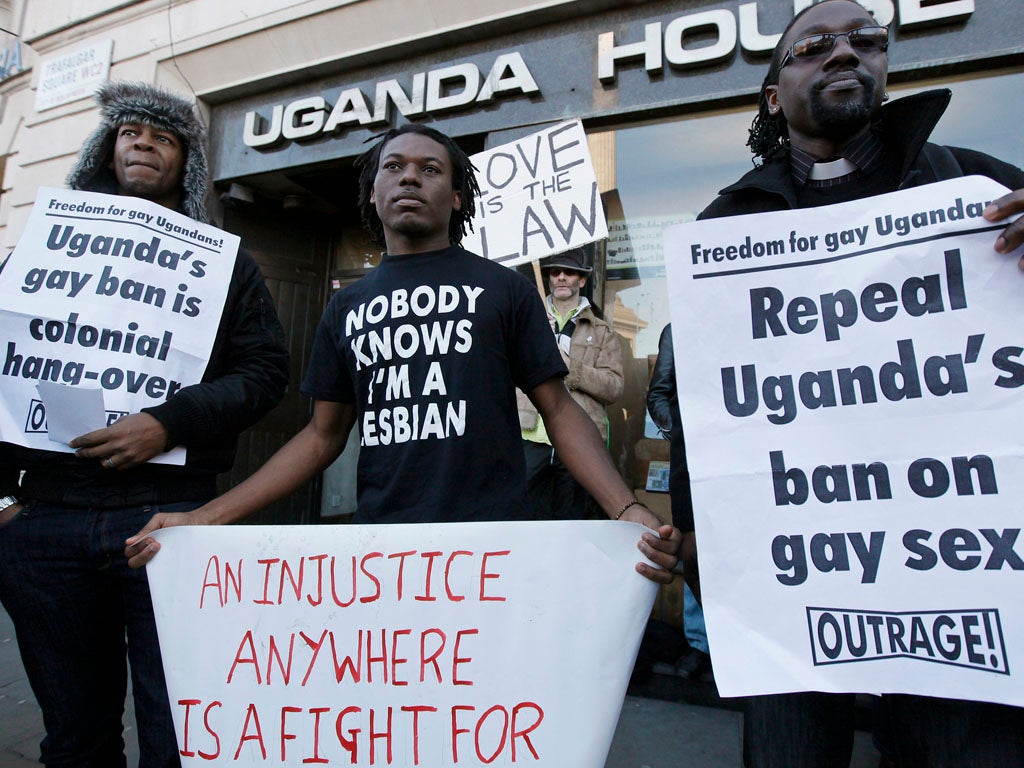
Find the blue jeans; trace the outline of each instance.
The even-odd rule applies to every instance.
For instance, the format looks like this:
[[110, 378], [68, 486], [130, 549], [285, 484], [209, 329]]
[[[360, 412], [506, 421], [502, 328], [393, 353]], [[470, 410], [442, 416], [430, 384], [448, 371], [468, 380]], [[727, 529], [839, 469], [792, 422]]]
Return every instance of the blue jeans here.
[[115, 509], [73, 509], [28, 501], [20, 514], [0, 528], [0, 599], [14, 622], [21, 655], [32, 688], [43, 713], [46, 735], [41, 744], [41, 761], [47, 766], [74, 766], [78, 768], [125, 768], [122, 716], [127, 684], [126, 654], [130, 665], [140, 752], [140, 768], [166, 768], [180, 764], [145, 569], [131, 571], [123, 554], [125, 538], [134, 534], [158, 511], [186, 511], [199, 506], [199, 502]]
[[703, 611], [701, 606], [697, 601], [689, 586], [684, 581], [683, 619], [684, 633], [689, 646], [706, 654], [710, 654]]
[[[885, 722], [892, 757], [899, 768], [1002, 768], [1024, 764], [1024, 709], [1005, 705], [900, 694], [888, 694], [881, 697], [880, 715]], [[749, 697], [744, 712], [744, 765], [748, 768], [848, 768], [851, 758], [854, 727], [854, 694], [834, 694], [806, 692]]]

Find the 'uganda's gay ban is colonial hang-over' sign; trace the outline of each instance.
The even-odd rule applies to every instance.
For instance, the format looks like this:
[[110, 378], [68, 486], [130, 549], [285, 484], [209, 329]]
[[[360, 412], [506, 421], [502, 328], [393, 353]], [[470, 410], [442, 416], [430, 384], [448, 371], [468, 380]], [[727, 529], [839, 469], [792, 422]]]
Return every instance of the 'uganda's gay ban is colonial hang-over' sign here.
[[[35, 388], [39, 381], [102, 391], [106, 422], [90, 427], [97, 430], [125, 415], [166, 401], [182, 388], [200, 382], [208, 362], [238, 250], [240, 238], [140, 198], [41, 187], [20, 242], [0, 271], [0, 326], [6, 331], [0, 345], [0, 440], [44, 450], [72, 450], [48, 439], [46, 412]], [[182, 464], [186, 450], [179, 448], [154, 458], [156, 462]]]

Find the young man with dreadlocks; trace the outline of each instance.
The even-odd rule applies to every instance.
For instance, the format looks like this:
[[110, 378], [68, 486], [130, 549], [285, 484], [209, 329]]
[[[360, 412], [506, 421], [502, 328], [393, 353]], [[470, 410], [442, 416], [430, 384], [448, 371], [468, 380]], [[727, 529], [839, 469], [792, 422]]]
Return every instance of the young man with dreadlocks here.
[[636, 570], [655, 581], [668, 582], [675, 563], [680, 534], [639, 503], [619, 476], [592, 421], [570, 397], [562, 381], [567, 371], [551, 334], [542, 303], [529, 281], [514, 271], [467, 252], [458, 246], [473, 216], [478, 187], [469, 158], [449, 137], [423, 125], [406, 125], [390, 131], [360, 159], [360, 209], [370, 232], [388, 248], [376, 270], [334, 296], [320, 321], [302, 391], [315, 400], [311, 422], [247, 481], [192, 514], [156, 516], [127, 546], [132, 565], [144, 565], [159, 549], [147, 533], [169, 525], [235, 522], [294, 489], [328, 466], [341, 452], [355, 423], [360, 432], [357, 523], [392, 523], [527, 520], [524, 462], [515, 394], [516, 386], [528, 393], [548, 425], [551, 439], [571, 470], [611, 517], [639, 521], [653, 530], [644, 533], [638, 547], [655, 564], [639, 563]]
[[[1, 445], [0, 500], [0, 598], [13, 620], [25, 669], [43, 715], [46, 735], [40, 746], [44, 765], [83, 768], [113, 768], [125, 765], [122, 719], [126, 692], [126, 653], [130, 666], [142, 768], [178, 766], [179, 757], [146, 575], [128, 568], [122, 542], [157, 511], [193, 509], [216, 494], [216, 475], [232, 468], [238, 435], [281, 401], [288, 379], [288, 354], [270, 295], [254, 260], [242, 251], [237, 257], [203, 381], [183, 388], [164, 402], [72, 440], [73, 454]], [[205, 223], [207, 176], [205, 129], [190, 100], [143, 83], [110, 82], [97, 91], [101, 123], [84, 144], [66, 183], [72, 189], [140, 197]], [[185, 466], [158, 465], [146, 462], [177, 445], [188, 448]]]
[[[761, 91], [758, 115], [752, 126], [748, 145], [761, 164], [723, 191], [699, 217], [709, 218], [810, 207], [843, 202], [970, 174], [986, 175], [1015, 191], [990, 204], [984, 216], [994, 222], [1024, 211], [1024, 171], [982, 153], [928, 143], [928, 138], [951, 98], [947, 89], [912, 95], [886, 105], [888, 29], [882, 27], [854, 0], [825, 0], [796, 15], [777, 44]], [[1024, 709], [986, 703], [889, 694], [881, 698], [898, 766], [968, 766], [982, 768], [1024, 764]], [[849, 765], [853, 734], [854, 695], [810, 692], [750, 698], [745, 715], [745, 761], [748, 768], [807, 766], [826, 768]], [[994, 244], [996, 252], [1009, 253], [1024, 242], [1024, 216], [1000, 232]]]

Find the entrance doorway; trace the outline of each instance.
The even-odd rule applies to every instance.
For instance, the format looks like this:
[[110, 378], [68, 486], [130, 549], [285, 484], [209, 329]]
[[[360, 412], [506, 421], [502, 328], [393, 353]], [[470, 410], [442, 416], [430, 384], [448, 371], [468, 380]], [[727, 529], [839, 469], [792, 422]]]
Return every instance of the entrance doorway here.
[[[260, 267], [282, 323], [290, 356], [289, 384], [283, 400], [277, 407], [240, 436], [235, 464], [231, 472], [219, 478], [219, 492], [223, 492], [252, 474], [309, 421], [311, 402], [299, 392], [316, 326], [325, 304], [330, 246], [330, 233], [322, 217], [302, 210], [283, 210], [279, 207], [257, 202], [248, 207], [230, 207], [225, 210], [224, 228], [240, 236], [243, 248], [249, 251]], [[266, 524], [293, 524], [314, 522], [319, 519], [320, 479], [316, 478], [289, 496], [254, 515], [248, 522]]]

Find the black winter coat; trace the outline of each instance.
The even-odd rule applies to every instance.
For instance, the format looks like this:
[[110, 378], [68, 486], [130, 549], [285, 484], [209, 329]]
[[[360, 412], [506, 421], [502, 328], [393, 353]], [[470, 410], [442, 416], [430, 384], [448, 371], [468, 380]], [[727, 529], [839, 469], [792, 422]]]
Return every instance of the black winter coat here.
[[[209, 363], [200, 383], [182, 389], [159, 406], [143, 409], [166, 426], [169, 447], [184, 446], [188, 449], [184, 467], [150, 464], [119, 472], [102, 468], [97, 461], [76, 459], [74, 454], [29, 449], [7, 444], [0, 445], [0, 495], [13, 495], [23, 500], [33, 499], [61, 505], [113, 507], [201, 500], [214, 497], [216, 475], [232, 467], [239, 433], [257, 421], [281, 400], [288, 382], [289, 364], [284, 334], [260, 270], [248, 252], [239, 251]], [[21, 470], [26, 471], [20, 488], [16, 485]]]
[[[942, 147], [928, 142], [928, 138], [950, 102], [951, 92], [947, 89], [939, 89], [904, 97], [881, 107], [873, 128], [886, 146], [895, 149], [901, 159], [898, 190], [969, 175], [982, 175], [997, 181], [1012, 190], [1024, 188], [1024, 171], [981, 152], [953, 147]], [[797, 191], [790, 169], [788, 151], [768, 161], [744, 175], [739, 181], [721, 190], [718, 197], [697, 218], [704, 219], [798, 208]]]

